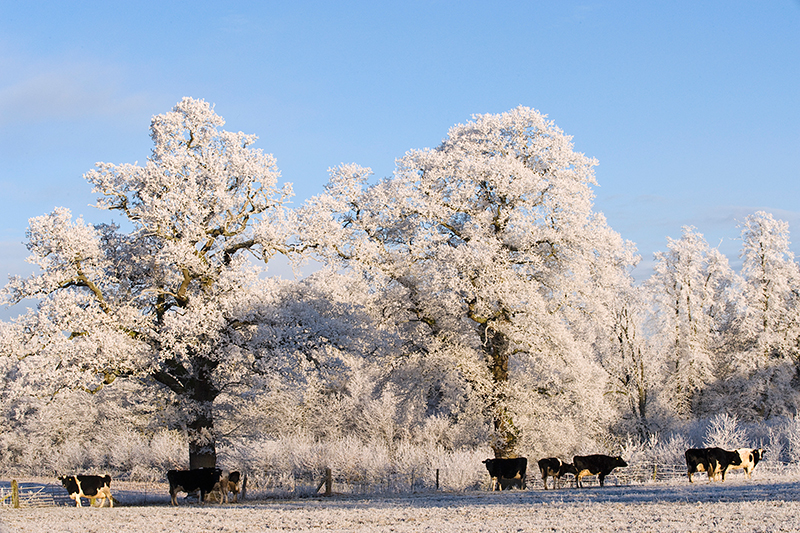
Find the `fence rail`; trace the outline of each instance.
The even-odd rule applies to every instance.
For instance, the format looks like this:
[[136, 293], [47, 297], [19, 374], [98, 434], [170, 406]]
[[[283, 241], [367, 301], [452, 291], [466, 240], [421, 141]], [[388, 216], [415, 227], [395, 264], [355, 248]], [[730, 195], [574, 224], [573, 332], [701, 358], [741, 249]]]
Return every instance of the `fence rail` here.
[[[253, 472], [248, 473], [246, 492], [242, 492], [241, 499], [255, 500], [279, 498], [291, 498], [326, 495], [397, 494], [449, 490], [446, 469], [418, 469], [409, 473], [387, 472], [378, 475], [370, 474], [365, 470], [341, 472], [331, 470], [286, 472], [279, 471]], [[44, 482], [18, 482], [16, 491], [12, 488], [15, 482], [0, 481], [0, 508], [21, 507], [37, 507], [75, 505], [60, 484]], [[627, 467], [615, 469], [606, 479], [605, 484], [622, 486], [648, 483], [668, 483], [687, 479], [686, 465], [647, 463], [638, 463]], [[125, 505], [165, 504], [169, 501], [168, 486], [165, 482], [137, 482], [116, 480], [112, 487], [112, 493]], [[800, 464], [788, 464], [772, 462], [758, 464], [755, 475], [766, 477], [800, 475]], [[527, 490], [538, 490], [543, 488], [538, 468], [528, 470]], [[466, 490], [487, 490], [489, 484], [488, 475], [484, 470]], [[558, 484], [559, 488], [568, 487], [574, 483], [574, 475], [565, 475]], [[589, 476], [582, 479], [585, 486], [598, 485], [597, 476]]]
[[0, 484], [0, 506], [5, 507], [45, 507], [65, 505], [72, 501], [60, 485], [46, 483], [28, 482], [6, 482], [2, 481]]

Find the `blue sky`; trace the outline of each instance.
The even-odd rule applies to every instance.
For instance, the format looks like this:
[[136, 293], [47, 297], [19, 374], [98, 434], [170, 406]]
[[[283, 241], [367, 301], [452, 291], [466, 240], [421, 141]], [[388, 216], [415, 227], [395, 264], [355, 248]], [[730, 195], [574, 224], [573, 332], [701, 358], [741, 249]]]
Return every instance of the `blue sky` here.
[[[0, 1], [0, 275], [31, 273], [23, 243], [28, 219], [64, 205], [91, 222], [109, 221], [108, 214], [89, 207], [95, 199], [82, 176], [99, 161], [122, 163], [144, 162], [152, 149], [148, 131], [151, 116], [170, 110], [184, 95], [205, 99], [227, 120], [226, 129], [259, 135], [258, 148], [275, 155], [284, 180], [294, 184], [296, 204], [321, 191], [329, 168], [345, 161], [372, 167], [377, 177], [390, 176], [396, 159], [410, 149], [436, 146], [454, 124], [467, 121], [474, 113], [499, 113], [521, 105], [538, 109], [574, 138], [575, 149], [599, 160], [595, 207], [623, 237], [636, 243], [643, 258], [636, 276], [646, 277], [655, 251], [665, 249], [667, 236], [678, 238], [684, 225], [693, 225], [737, 265], [739, 220], [761, 209], [789, 222], [797, 255], [800, 241], [800, 4], [799, 0], [634, 2], [614, 1], [492, 1], [315, 2], [307, 1], [170, 2]], [[0, 310], [0, 319], [15, 311]]]

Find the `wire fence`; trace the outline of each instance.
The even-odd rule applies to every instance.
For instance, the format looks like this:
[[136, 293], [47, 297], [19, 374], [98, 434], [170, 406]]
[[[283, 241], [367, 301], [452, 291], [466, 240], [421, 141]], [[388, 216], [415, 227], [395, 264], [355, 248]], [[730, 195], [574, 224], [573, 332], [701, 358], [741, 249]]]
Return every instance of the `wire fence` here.
[[[336, 473], [330, 470], [285, 472], [276, 471], [250, 472], [243, 478], [239, 500], [253, 500], [288, 499], [321, 496], [422, 493], [439, 491], [452, 492], [475, 490], [489, 490], [490, 482], [487, 472], [476, 473], [474, 483], [460, 490], [451, 489], [447, 479], [448, 470], [432, 468], [410, 472], [385, 472], [381, 474], [371, 474], [367, 470]], [[0, 481], [0, 508], [23, 507], [74, 506], [74, 502], [60, 484], [43, 480], [18, 482], [13, 481]], [[640, 463], [616, 469], [605, 478], [605, 485], [621, 486], [651, 483], [669, 483], [687, 481], [687, 466], [680, 464]], [[167, 482], [139, 482], [115, 480], [111, 488], [118, 505], [168, 505], [170, 500]], [[800, 476], [800, 463], [761, 462], [754, 475], [765, 477]], [[544, 489], [537, 467], [527, 472], [527, 491]], [[575, 487], [574, 475], [567, 474], [555, 484], [556, 488]], [[598, 486], [598, 476], [587, 476], [581, 481], [584, 486]], [[188, 495], [180, 501], [189, 502], [198, 500]], [[548, 487], [553, 488], [553, 478], [548, 479]], [[727, 474], [736, 477], [738, 470]]]
[[66, 493], [62, 486], [53, 483], [33, 482], [17, 482], [13, 481], [0, 481], [0, 504], [4, 507], [46, 507], [64, 505], [72, 501]]

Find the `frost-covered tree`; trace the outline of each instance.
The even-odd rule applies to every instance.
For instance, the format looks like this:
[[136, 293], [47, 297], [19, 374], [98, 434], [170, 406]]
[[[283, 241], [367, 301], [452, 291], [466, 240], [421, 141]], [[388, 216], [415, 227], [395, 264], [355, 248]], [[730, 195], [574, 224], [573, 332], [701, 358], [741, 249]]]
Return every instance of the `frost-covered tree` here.
[[684, 227], [681, 239], [668, 239], [667, 252], [656, 252], [654, 272], [648, 283], [657, 308], [654, 341], [659, 348], [660, 358], [665, 365], [666, 379], [662, 396], [680, 417], [689, 417], [693, 412], [698, 395], [715, 378], [715, 351], [721, 342], [720, 333], [731, 320], [733, 297], [729, 291], [737, 280], [725, 257], [715, 249], [710, 248], [701, 234], [691, 227]]
[[790, 249], [789, 230], [788, 223], [776, 219], [768, 213], [759, 212], [747, 217], [742, 226], [742, 275], [744, 279], [744, 297], [746, 304], [746, 313], [737, 330], [740, 350], [732, 354], [740, 373], [741, 386], [731, 392], [740, 404], [749, 409], [741, 415], [750, 418], [765, 418], [782, 415], [795, 415], [800, 405], [799, 385], [800, 375], [800, 270]]
[[253, 258], [266, 262], [277, 252], [287, 252], [283, 203], [291, 193], [289, 185], [278, 186], [279, 173], [273, 157], [251, 147], [256, 136], [221, 130], [224, 122], [205, 101], [185, 98], [170, 112], [153, 117], [150, 129], [154, 147], [146, 165], [100, 163], [84, 176], [99, 194], [98, 207], [122, 217], [124, 223], [91, 225], [62, 208], [31, 220], [27, 235], [30, 260], [40, 271], [27, 278], [14, 277], [5, 289], [6, 300], [13, 303], [29, 298], [40, 299], [36, 310], [13, 321], [13, 342], [7, 342], [2, 351], [18, 361], [17, 375], [29, 384], [31, 394], [54, 394], [66, 388], [96, 392], [119, 377], [134, 377], [170, 393], [176, 419], [171, 422], [187, 430], [191, 467], [215, 465], [214, 401], [224, 390], [242, 381], [244, 372], [268, 372], [274, 367], [273, 354], [257, 326], [257, 313], [270, 293]]
[[745, 279], [747, 310], [743, 333], [754, 343], [754, 352], [766, 358], [786, 358], [797, 360], [800, 355], [798, 340], [800, 336], [800, 270], [790, 249], [789, 224], [764, 212], [759, 212], [747, 217], [742, 226], [742, 275]]
[[620, 429], [637, 432], [643, 437], [649, 434], [653, 429], [649, 420], [652, 416], [651, 409], [658, 386], [659, 367], [657, 359], [652, 352], [645, 329], [647, 310], [641, 287], [629, 283], [619, 285], [615, 298], [609, 300], [609, 312], [611, 316], [610, 328], [606, 337], [598, 336], [597, 355], [599, 362], [609, 376], [608, 385], [610, 394], [619, 399], [622, 405], [620, 410], [621, 418]]
[[[381, 315], [392, 320], [408, 339], [405, 352], [426, 355], [447, 351], [463, 380], [482, 396], [485, 414], [494, 426], [494, 448], [497, 456], [512, 454], [520, 435], [510, 409], [511, 396], [539, 396], [534, 408], [570, 409], [588, 435], [596, 429], [588, 421], [602, 411], [603, 375], [593, 359], [586, 333], [596, 331], [591, 323], [607, 315], [601, 308], [609, 289], [603, 289], [608, 274], [629, 267], [631, 255], [620, 238], [592, 208], [595, 160], [574, 151], [571, 139], [537, 111], [521, 107], [504, 114], [476, 116], [473, 121], [453, 127], [441, 145], [434, 149], [412, 150], [398, 161], [394, 176], [369, 186], [370, 169], [345, 164], [333, 170], [325, 193], [310, 200], [304, 209], [308, 238], [322, 257], [370, 280], [372, 289], [383, 294]], [[517, 369], [532, 378], [517, 388], [510, 385]], [[436, 405], [436, 387], [429, 388], [431, 404]]]

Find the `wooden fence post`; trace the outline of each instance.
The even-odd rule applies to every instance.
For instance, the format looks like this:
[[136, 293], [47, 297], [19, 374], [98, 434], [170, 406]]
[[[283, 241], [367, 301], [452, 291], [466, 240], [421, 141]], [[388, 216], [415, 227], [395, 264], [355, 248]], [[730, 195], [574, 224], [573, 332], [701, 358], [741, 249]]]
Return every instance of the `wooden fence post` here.
[[327, 467], [325, 473], [325, 496], [331, 496], [332, 492], [332, 473], [331, 468]]
[[12, 494], [12, 504], [13, 508], [20, 508], [19, 497], [19, 489], [17, 480], [12, 480], [11, 484]]
[[435, 488], [437, 492], [439, 490], [440, 482], [439, 483], [440, 470], [437, 468], [435, 472]]
[[331, 496], [332, 492], [332, 473], [331, 468], [327, 467], [325, 470], [324, 478], [317, 488], [317, 493], [325, 485], [325, 491], [324, 496]]

